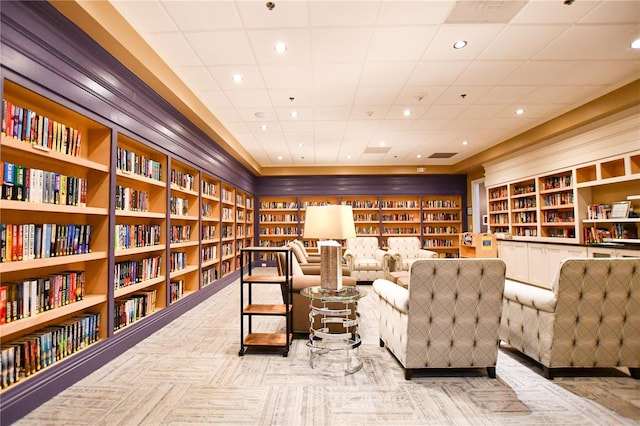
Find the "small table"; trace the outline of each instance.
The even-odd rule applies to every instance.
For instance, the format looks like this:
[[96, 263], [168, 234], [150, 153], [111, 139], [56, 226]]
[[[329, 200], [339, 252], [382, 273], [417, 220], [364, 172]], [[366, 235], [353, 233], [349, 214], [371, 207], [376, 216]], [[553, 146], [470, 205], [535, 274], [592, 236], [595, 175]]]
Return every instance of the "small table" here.
[[[341, 290], [325, 290], [318, 286], [301, 289], [301, 294], [310, 299], [310, 331], [307, 345], [310, 349], [310, 365], [314, 369], [320, 356], [331, 364], [344, 363], [343, 374], [352, 374], [362, 369], [362, 361], [356, 357], [357, 348], [362, 344], [358, 332], [357, 301], [366, 295], [365, 291], [356, 286], [343, 286]], [[316, 328], [316, 316], [320, 321], [320, 326]]]

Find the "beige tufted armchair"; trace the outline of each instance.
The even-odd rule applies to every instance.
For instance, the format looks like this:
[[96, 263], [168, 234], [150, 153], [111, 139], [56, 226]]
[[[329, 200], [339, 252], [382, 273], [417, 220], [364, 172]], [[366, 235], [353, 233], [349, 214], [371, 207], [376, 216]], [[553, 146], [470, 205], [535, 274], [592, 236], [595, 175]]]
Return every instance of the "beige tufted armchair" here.
[[381, 346], [386, 345], [405, 369], [405, 378], [410, 379], [412, 370], [434, 368], [486, 368], [488, 375], [494, 379], [499, 343], [498, 339], [506, 265], [500, 259], [428, 259], [415, 261], [410, 268], [410, 287], [406, 289], [382, 278], [374, 281], [373, 288], [379, 297], [380, 312], [379, 329]]
[[347, 264], [352, 276], [358, 281], [374, 281], [376, 278], [385, 278], [385, 265], [388, 261], [389, 254], [386, 251], [379, 248], [378, 237], [356, 237], [346, 240], [346, 249], [344, 255], [347, 261]]
[[389, 262], [385, 263], [385, 278], [392, 280], [389, 272], [408, 271], [412, 263], [419, 259], [438, 258], [438, 253], [428, 250], [422, 249], [420, 239], [416, 237], [389, 237], [387, 240], [389, 258]]
[[502, 315], [500, 335], [501, 340], [515, 348], [542, 365], [544, 376], [552, 380], [554, 368], [628, 367], [633, 377], [640, 378], [640, 258], [608, 258], [604, 259], [568, 259], [562, 262], [550, 290], [508, 280], [504, 292], [504, 306]]

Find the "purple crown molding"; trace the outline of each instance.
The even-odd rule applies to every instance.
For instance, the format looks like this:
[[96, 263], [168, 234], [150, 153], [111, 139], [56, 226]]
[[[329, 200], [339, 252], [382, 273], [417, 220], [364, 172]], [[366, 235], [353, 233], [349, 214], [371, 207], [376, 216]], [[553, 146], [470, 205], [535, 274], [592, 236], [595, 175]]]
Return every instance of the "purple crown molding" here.
[[251, 172], [118, 61], [85, 33], [47, 2], [25, 2], [3, 1], [1, 11], [2, 32], [0, 33], [3, 76], [51, 99], [162, 151], [176, 157], [249, 192], [253, 192], [255, 177]]

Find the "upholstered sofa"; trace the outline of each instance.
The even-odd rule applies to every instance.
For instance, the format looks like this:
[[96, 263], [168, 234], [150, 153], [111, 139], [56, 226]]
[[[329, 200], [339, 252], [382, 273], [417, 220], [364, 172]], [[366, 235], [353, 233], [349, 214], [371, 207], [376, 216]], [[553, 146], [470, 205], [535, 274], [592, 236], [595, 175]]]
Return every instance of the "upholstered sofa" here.
[[385, 262], [385, 278], [394, 281], [389, 273], [393, 272], [408, 271], [412, 263], [419, 259], [438, 258], [438, 253], [428, 250], [422, 249], [419, 237], [404, 237], [391, 237], [387, 238], [387, 251], [389, 255], [388, 262]]
[[385, 277], [385, 265], [389, 260], [388, 252], [379, 248], [378, 237], [356, 237], [346, 240], [346, 249], [344, 254], [347, 264], [352, 276], [358, 281], [372, 281], [376, 279]]
[[556, 368], [628, 367], [633, 378], [640, 378], [640, 258], [598, 258], [594, 259], [566, 259], [561, 263], [550, 290], [508, 280], [505, 286], [503, 301], [504, 305], [499, 339], [541, 364], [544, 376], [551, 379]]
[[[293, 254], [304, 274], [311, 275], [319, 275], [321, 266], [321, 257], [320, 253], [308, 253], [301, 240], [292, 240], [285, 245], [291, 249]], [[350, 269], [346, 263], [344, 263], [342, 269], [343, 276], [347, 276], [351, 275]]]
[[498, 259], [440, 259], [416, 260], [410, 267], [410, 284], [408, 290], [386, 279], [378, 279], [373, 282], [373, 290], [379, 297], [379, 324], [380, 344], [387, 347], [404, 367], [406, 380], [410, 378], [415, 369], [486, 368], [489, 377], [496, 378], [495, 370], [499, 345], [498, 335], [502, 308], [502, 299], [506, 267], [503, 261]]
[[[305, 273], [298, 263], [294, 255], [292, 261], [292, 329], [293, 333], [298, 336], [304, 335], [308, 335], [310, 327], [309, 314], [310, 300], [299, 293], [304, 288], [320, 285], [320, 274], [311, 274]], [[286, 254], [282, 252], [277, 253], [277, 263], [278, 273], [282, 274], [286, 260]], [[343, 275], [342, 280], [343, 285], [352, 286], [356, 285], [356, 280], [352, 277]]]

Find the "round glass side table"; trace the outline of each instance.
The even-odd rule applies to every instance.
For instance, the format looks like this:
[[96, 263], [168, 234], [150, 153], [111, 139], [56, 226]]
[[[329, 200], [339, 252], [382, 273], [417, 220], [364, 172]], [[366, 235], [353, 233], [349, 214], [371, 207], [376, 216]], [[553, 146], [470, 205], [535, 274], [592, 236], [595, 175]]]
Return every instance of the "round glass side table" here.
[[310, 310], [309, 314], [310, 326], [309, 340], [306, 345], [310, 348], [310, 365], [313, 369], [321, 363], [339, 367], [344, 374], [352, 374], [362, 369], [362, 362], [357, 356], [357, 348], [362, 344], [358, 330], [357, 301], [366, 295], [365, 291], [356, 286], [345, 286], [338, 290], [325, 290], [318, 286], [301, 289], [301, 294], [310, 299]]

